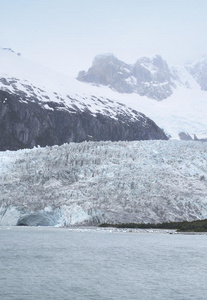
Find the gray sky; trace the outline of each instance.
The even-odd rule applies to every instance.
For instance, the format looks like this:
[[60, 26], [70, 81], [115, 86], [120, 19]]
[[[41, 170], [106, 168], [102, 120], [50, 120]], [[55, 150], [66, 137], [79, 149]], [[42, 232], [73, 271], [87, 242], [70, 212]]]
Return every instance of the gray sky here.
[[132, 63], [142, 56], [151, 56], [159, 53], [170, 64], [178, 64], [193, 61], [207, 55], [207, 0], [0, 0], [1, 21], [0, 32], [0, 47], [11, 47], [15, 52], [20, 52], [26, 57], [70, 75], [76, 76], [79, 70], [86, 69], [90, 66], [95, 55], [102, 53], [113, 53], [120, 59], [128, 63]]

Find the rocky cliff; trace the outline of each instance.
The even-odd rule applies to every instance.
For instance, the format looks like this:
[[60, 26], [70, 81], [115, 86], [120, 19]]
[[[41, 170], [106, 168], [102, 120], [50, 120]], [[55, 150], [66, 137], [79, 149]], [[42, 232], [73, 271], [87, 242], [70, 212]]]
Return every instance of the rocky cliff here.
[[123, 140], [138, 140], [161, 139], [168, 139], [163, 131], [151, 120], [144, 115], [132, 110], [128, 109], [128, 111], [122, 110], [117, 111], [116, 117], [99, 113], [94, 114], [88, 109], [82, 111], [76, 107], [67, 107], [64, 103], [60, 103], [49, 101], [42, 103], [36, 99], [28, 100], [16, 94], [12, 94], [4, 91], [0, 91], [0, 150], [15, 150], [23, 148], [31, 148], [38, 145], [42, 146], [51, 145], [60, 145], [67, 142], [77, 142], [93, 140], [93, 141], [108, 140], [114, 141]]
[[[200, 86], [202, 90], [207, 90], [207, 78], [206, 74], [207, 68], [207, 58], [204, 58], [191, 65], [184, 66], [182, 72], [181, 71], [180, 67], [170, 67], [164, 59], [159, 54], [151, 58], [147, 57], [143, 57], [139, 59], [133, 64], [128, 64], [118, 59], [112, 54], [105, 54], [101, 55], [97, 55], [94, 59], [91, 67], [87, 71], [80, 71], [77, 77], [78, 80], [99, 85], [105, 85], [121, 93], [136, 93], [142, 96], [146, 96], [152, 99], [159, 100], [157, 101], [163, 100], [171, 96], [178, 86], [184, 86], [191, 89], [188, 76], [191, 75]], [[188, 74], [186, 75], [186, 70]]]
[[207, 58], [204, 58], [200, 60], [189, 66], [187, 66], [188, 71], [190, 72], [192, 76], [196, 79], [197, 83], [200, 85], [201, 89], [207, 91]]
[[176, 86], [175, 82], [177, 78], [176, 73], [170, 68], [165, 60], [163, 60], [161, 56], [157, 55], [155, 57], [151, 58], [144, 57], [137, 60], [135, 64], [132, 65], [124, 63], [111, 54], [104, 55], [98, 55], [94, 60], [92, 65], [87, 72], [83, 71], [79, 72], [77, 79], [81, 81], [109, 86], [121, 93], [137, 93], [142, 96], [144, 95], [157, 100], [162, 100], [170, 96]]

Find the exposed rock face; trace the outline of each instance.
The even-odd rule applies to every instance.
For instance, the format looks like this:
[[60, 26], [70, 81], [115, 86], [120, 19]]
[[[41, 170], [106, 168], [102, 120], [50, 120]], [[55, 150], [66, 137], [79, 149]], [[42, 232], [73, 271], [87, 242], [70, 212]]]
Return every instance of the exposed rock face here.
[[183, 140], [188, 141], [192, 140], [192, 138], [189, 134], [184, 132], [180, 132], [179, 135], [180, 140]]
[[149, 58], [142, 58], [138, 60], [135, 64], [133, 68], [133, 73], [137, 81], [137, 93], [143, 96], [148, 96], [149, 98], [153, 98], [157, 100], [162, 100], [168, 97], [172, 94], [172, 88], [176, 87], [175, 83], [172, 81], [176, 79], [175, 74], [171, 71], [166, 62], [158, 55], [151, 59]]
[[180, 132], [179, 135], [180, 140], [190, 141], [194, 140], [192, 141], [198, 141], [207, 142], [207, 139], [205, 138], [203, 138], [199, 139], [194, 133], [194, 135], [192, 138], [188, 133], [182, 132]]
[[173, 70], [169, 68], [166, 62], [158, 55], [151, 59], [146, 57], [140, 59], [133, 65], [127, 64], [119, 60], [111, 54], [106, 55], [100, 55], [95, 58], [92, 66], [87, 72], [83, 71], [79, 72], [77, 79], [82, 81], [109, 86], [121, 93], [137, 93], [140, 95], [145, 96], [144, 95], [157, 100], [162, 100], [168, 97], [172, 94], [172, 89], [176, 87], [175, 82], [177, 78]]
[[195, 63], [191, 66], [186, 67], [191, 74], [196, 80], [199, 85], [200, 85], [201, 89], [207, 91], [207, 58], [205, 58]]
[[[133, 116], [125, 114], [117, 114], [115, 118], [101, 114], [94, 115], [88, 110], [82, 111], [77, 108], [72, 109], [61, 103], [49, 102], [44, 102], [44, 107], [41, 102], [23, 100], [20, 96], [8, 93], [0, 90], [0, 150], [15, 150], [23, 148], [31, 148], [38, 145], [43, 147], [47, 145], [60, 145], [67, 142], [78, 142], [90, 140], [98, 141], [103, 140], [109, 140], [113, 141], [124, 140], [138, 140], [161, 139], [168, 139], [163, 131], [151, 120], [142, 114], [132, 110]], [[46, 104], [51, 109], [45, 109]]]
[[83, 71], [79, 72], [77, 79], [81, 81], [89, 82], [97, 84], [108, 85], [113, 88], [119, 92], [123, 93], [125, 92], [129, 93], [133, 92], [133, 86], [125, 80], [130, 76], [132, 71], [131, 66], [121, 61], [111, 54], [107, 55], [99, 55], [94, 58], [93, 64], [91, 68], [89, 68], [88, 72]]

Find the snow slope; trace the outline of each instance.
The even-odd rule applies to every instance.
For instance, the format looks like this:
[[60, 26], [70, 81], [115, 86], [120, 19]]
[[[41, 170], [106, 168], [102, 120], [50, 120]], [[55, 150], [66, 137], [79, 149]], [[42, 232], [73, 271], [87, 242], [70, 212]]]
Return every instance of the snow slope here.
[[8, 151], [0, 153], [0, 225], [14, 225], [18, 224], [37, 225], [54, 225], [95, 224], [105, 222], [155, 222], [200, 219], [207, 218], [207, 143], [188, 141], [172, 141], [165, 141], [107, 142], [93, 142], [73, 143], [50, 147], [21, 150], [14, 152]]
[[9, 92], [20, 95], [24, 99], [32, 101], [34, 97], [44, 104], [45, 109], [52, 109], [43, 102], [51, 101], [66, 104], [66, 109], [76, 107], [82, 111], [87, 109], [94, 114], [99, 113], [108, 115], [115, 119], [117, 114], [128, 114], [133, 119], [135, 115], [132, 110], [125, 106], [109, 99], [111, 92], [108, 88], [103, 89], [103, 97], [102, 94], [97, 87], [90, 86], [79, 82], [73, 78], [67, 78], [66, 76], [31, 62], [11, 51], [7, 50], [0, 50], [0, 89]]
[[[117, 113], [123, 113], [128, 114], [133, 120], [133, 109], [142, 113], [149, 117], [170, 136], [174, 139], [178, 139], [179, 132], [185, 132], [189, 134], [193, 137], [194, 133], [198, 138], [207, 138], [207, 120], [206, 116], [207, 106], [207, 91], [203, 91], [190, 74], [183, 68], [175, 68], [174, 73], [175, 71], [181, 80], [177, 83], [172, 95], [166, 99], [159, 102], [137, 94], [121, 94], [110, 89], [104, 86], [95, 86], [85, 83], [80, 82], [73, 78], [68, 78], [63, 75], [45, 68], [26, 60], [12, 51], [0, 49], [0, 89], [21, 95], [24, 98], [32, 100], [35, 96], [43, 103], [49, 101], [62, 102], [68, 107], [77, 107], [81, 110], [89, 109], [93, 114], [100, 113], [116, 118]], [[51, 109], [46, 103], [44, 109]]]

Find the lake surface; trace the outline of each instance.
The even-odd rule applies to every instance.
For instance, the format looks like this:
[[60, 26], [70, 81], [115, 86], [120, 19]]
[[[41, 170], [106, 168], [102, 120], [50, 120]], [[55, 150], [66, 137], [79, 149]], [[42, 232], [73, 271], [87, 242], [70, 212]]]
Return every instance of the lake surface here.
[[0, 227], [0, 300], [8, 300], [12, 299], [19, 300], [80, 300], [84, 299], [107, 300], [113, 299], [120, 300], [152, 300], [183, 299], [206, 300], [207, 294], [207, 235], [189, 235], [141, 232], [141, 233], [91, 229], [76, 229], [40, 227]]

